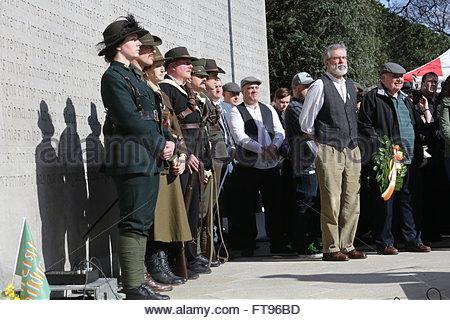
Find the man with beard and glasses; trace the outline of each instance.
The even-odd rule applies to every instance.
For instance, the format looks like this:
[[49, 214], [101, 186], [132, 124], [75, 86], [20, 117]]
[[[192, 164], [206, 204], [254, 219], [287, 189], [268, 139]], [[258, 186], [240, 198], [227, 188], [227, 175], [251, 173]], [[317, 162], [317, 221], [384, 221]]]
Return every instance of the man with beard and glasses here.
[[333, 44], [324, 49], [323, 58], [327, 73], [311, 85], [305, 99], [304, 106], [299, 118], [299, 122], [302, 130], [317, 146], [317, 155], [315, 160], [316, 170], [320, 190], [321, 204], [321, 223], [324, 261], [346, 261], [350, 259], [363, 259], [367, 257], [364, 253], [356, 251], [353, 244], [360, 212], [359, 203], [361, 157], [359, 148], [357, 144], [357, 100], [353, 82], [343, 77], [347, 72], [347, 51], [344, 44]]
[[[393, 144], [398, 144], [405, 152], [405, 159], [402, 163], [407, 166], [407, 171], [403, 179], [403, 187], [394, 193], [389, 200], [384, 201], [381, 196], [375, 171], [370, 170], [371, 204], [374, 214], [373, 237], [379, 254], [388, 255], [395, 255], [399, 252], [394, 246], [394, 236], [392, 230], [392, 224], [394, 212], [398, 213], [400, 220], [400, 230], [405, 242], [405, 250], [412, 252], [430, 252], [431, 248], [422, 244], [421, 233], [418, 229], [415, 219], [411, 189], [417, 176], [417, 168], [422, 163], [423, 155], [417, 128], [420, 118], [415, 117], [411, 100], [401, 91], [404, 81], [403, 75], [407, 72], [403, 67], [395, 63], [390, 62], [382, 65], [380, 82], [377, 87], [370, 91], [364, 96], [359, 115], [359, 128], [360, 134], [364, 141], [364, 146], [369, 149], [362, 153], [368, 156], [377, 151], [380, 144], [378, 139], [387, 136]], [[374, 164], [369, 162], [369, 168], [373, 168]]]

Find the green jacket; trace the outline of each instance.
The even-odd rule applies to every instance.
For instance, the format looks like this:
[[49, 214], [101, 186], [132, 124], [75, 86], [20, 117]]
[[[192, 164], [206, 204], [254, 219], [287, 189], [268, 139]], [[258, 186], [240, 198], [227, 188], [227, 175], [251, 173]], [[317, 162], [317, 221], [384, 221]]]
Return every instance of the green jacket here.
[[438, 107], [438, 113], [439, 123], [441, 135], [445, 142], [445, 157], [450, 157], [450, 97], [445, 97], [441, 103]]
[[143, 111], [151, 111], [155, 110], [161, 120], [161, 111], [159, 98], [155, 98], [153, 91], [149, 88], [145, 82], [141, 81], [133, 66], [128, 67], [114, 60], [103, 74], [101, 82], [101, 94], [104, 106], [113, 121], [113, 134], [105, 142], [105, 173], [111, 176], [136, 173], [157, 173], [163, 170], [163, 163], [160, 157], [160, 153], [164, 149], [166, 141], [173, 141], [171, 134], [162, 125], [160, 121], [150, 120], [144, 120], [141, 115], [135, 102], [137, 94], [140, 105], [139, 109]]

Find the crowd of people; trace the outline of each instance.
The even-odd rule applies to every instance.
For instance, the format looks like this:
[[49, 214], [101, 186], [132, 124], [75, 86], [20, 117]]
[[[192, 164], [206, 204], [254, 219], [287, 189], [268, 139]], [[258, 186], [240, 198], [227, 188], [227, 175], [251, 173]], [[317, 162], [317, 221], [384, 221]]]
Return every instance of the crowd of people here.
[[[105, 146], [105, 172], [113, 178], [119, 198], [120, 216], [119, 254], [122, 290], [127, 299], [169, 299], [162, 293], [210, 271], [236, 256], [253, 256], [256, 245], [257, 230], [255, 213], [264, 210], [265, 226], [272, 254], [320, 255], [324, 261], [343, 261], [368, 258], [364, 252], [356, 250], [354, 244], [361, 208], [369, 208], [367, 215], [373, 240], [379, 254], [397, 254], [396, 243], [404, 240], [406, 252], [431, 252], [421, 235], [428, 222], [428, 240], [434, 240], [436, 219], [425, 215], [432, 205], [436, 216], [444, 210], [448, 180], [436, 187], [437, 179], [444, 180], [444, 161], [450, 173], [450, 84], [443, 90], [442, 99], [436, 98], [437, 76], [431, 73], [424, 76], [421, 92], [424, 96], [415, 102], [402, 91], [404, 69], [394, 62], [382, 65], [379, 85], [363, 95], [363, 88], [345, 77], [348, 68], [347, 49], [340, 43], [326, 48], [322, 56], [327, 72], [315, 81], [308, 72], [299, 72], [292, 78], [292, 97], [289, 88], [280, 88], [274, 93], [273, 106], [260, 102], [260, 80], [253, 76], [244, 77], [239, 84], [232, 82], [223, 84], [219, 76], [225, 72], [214, 59], [193, 57], [185, 47], [175, 47], [162, 54], [158, 48], [162, 40], [141, 27], [131, 14], [110, 24], [104, 31], [99, 53], [110, 64], [101, 81], [101, 95], [107, 114], [104, 126]], [[387, 201], [382, 199], [372, 157], [385, 135], [405, 153], [402, 164], [408, 168], [401, 187]], [[424, 160], [424, 145], [432, 156]], [[402, 238], [397, 237], [397, 226]]]

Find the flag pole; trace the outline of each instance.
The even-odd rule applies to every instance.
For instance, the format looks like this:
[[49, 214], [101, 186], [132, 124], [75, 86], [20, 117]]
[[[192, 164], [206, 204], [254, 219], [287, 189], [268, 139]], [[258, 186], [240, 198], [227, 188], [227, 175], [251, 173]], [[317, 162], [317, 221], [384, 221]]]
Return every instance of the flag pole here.
[[21, 243], [22, 238], [24, 229], [25, 227], [26, 219], [24, 216], [23, 219], [21, 231], [18, 244], [16, 256], [15, 263], [14, 267], [13, 272], [11, 283], [12, 285], [14, 281], [15, 271], [17, 267], [18, 257], [19, 259], [19, 254]]

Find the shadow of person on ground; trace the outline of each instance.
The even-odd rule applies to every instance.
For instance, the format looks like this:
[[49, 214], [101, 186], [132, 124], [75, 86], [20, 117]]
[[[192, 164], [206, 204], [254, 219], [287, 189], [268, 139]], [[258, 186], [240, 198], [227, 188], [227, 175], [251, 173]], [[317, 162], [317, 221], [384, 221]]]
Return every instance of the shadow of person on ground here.
[[368, 285], [366, 290], [370, 290], [370, 285], [383, 284], [393, 284], [398, 283], [404, 291], [405, 295], [408, 299], [426, 299], [426, 291], [430, 288], [437, 288], [441, 294], [443, 299], [448, 300], [450, 295], [450, 272], [419, 272], [412, 270], [416, 267], [409, 267], [410, 271], [395, 271], [398, 269], [387, 270], [370, 273], [332, 273], [310, 274], [306, 275], [298, 274], [283, 274], [269, 275], [260, 277], [266, 279], [293, 279], [304, 282], [327, 283], [358, 284], [363, 284]]

